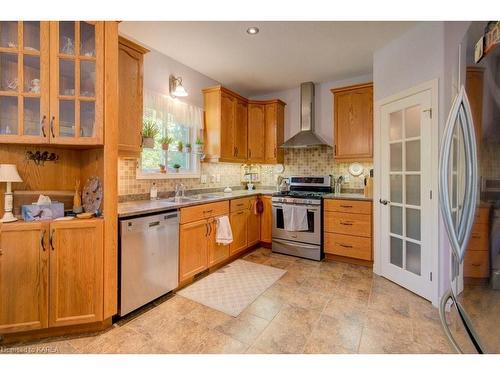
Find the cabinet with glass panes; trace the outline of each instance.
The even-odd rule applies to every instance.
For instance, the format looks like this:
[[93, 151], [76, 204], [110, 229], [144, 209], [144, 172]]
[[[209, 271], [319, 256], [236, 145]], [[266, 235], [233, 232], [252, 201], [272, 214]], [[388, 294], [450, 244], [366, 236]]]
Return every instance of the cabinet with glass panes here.
[[103, 40], [103, 22], [88, 22], [0, 21], [0, 143], [46, 143], [76, 145], [102, 145], [103, 71], [104, 45]]

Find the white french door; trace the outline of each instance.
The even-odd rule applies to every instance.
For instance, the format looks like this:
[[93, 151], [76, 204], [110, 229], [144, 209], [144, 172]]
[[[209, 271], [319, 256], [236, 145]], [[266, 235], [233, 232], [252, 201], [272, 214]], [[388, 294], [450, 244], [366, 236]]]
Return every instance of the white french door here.
[[433, 171], [432, 158], [432, 127], [432, 90], [428, 89], [383, 105], [380, 109], [380, 145], [381, 149], [380, 188], [380, 201], [374, 203], [380, 205], [380, 226], [381, 236], [380, 240], [381, 270], [382, 275], [428, 300], [432, 299], [432, 252], [438, 249], [432, 249], [433, 223], [433, 209], [431, 191]]

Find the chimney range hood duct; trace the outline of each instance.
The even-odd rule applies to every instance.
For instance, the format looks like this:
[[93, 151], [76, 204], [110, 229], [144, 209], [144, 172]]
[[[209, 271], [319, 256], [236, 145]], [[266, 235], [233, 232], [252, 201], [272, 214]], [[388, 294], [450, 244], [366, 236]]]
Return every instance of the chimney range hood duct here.
[[285, 142], [284, 144], [279, 147], [283, 148], [302, 148], [322, 146], [329, 146], [327, 142], [325, 141], [314, 132], [315, 117], [314, 108], [315, 97], [314, 90], [314, 83], [312, 82], [301, 83], [300, 93], [301, 97], [300, 104], [301, 108], [300, 117], [301, 120], [300, 125], [300, 132], [296, 134]]

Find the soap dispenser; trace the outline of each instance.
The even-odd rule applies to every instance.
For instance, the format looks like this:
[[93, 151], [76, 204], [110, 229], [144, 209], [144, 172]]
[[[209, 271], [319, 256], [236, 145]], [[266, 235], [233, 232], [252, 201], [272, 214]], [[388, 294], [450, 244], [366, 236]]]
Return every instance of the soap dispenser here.
[[154, 181], [150, 189], [150, 198], [151, 200], [155, 200], [158, 199], [158, 190]]

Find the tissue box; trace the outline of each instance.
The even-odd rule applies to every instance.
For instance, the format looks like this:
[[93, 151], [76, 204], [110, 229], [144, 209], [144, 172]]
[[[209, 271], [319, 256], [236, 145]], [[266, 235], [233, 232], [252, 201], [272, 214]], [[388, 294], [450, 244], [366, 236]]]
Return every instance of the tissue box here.
[[24, 221], [30, 221], [47, 220], [59, 218], [64, 216], [64, 204], [59, 202], [53, 202], [49, 204], [43, 204], [39, 205], [35, 204], [27, 205], [22, 205], [22, 217]]

